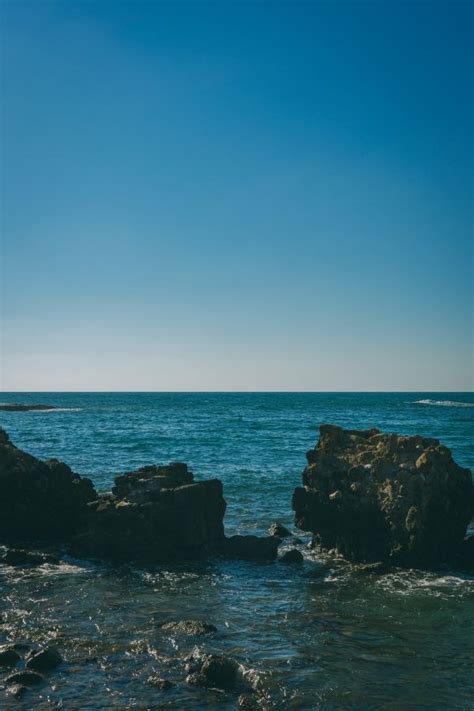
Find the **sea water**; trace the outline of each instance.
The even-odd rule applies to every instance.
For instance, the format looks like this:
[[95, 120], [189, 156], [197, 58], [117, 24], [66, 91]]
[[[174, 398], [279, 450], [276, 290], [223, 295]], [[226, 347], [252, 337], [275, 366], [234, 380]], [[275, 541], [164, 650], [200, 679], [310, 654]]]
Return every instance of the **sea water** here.
[[[474, 600], [474, 580], [456, 570], [437, 573], [401, 569], [386, 575], [362, 577], [350, 565], [306, 550], [302, 567], [221, 560], [144, 569], [131, 566], [115, 567], [68, 559], [60, 565], [27, 570], [0, 566], [0, 643], [11, 640], [36, 644], [52, 641], [61, 649], [65, 662], [40, 690], [30, 690], [22, 702], [9, 702], [17, 708], [64, 706], [95, 709], [117, 707], [196, 709], [213, 707], [236, 709], [235, 696], [193, 687], [185, 682], [185, 658], [197, 645], [204, 651], [230, 654], [241, 663], [244, 674], [257, 691], [261, 708], [302, 709], [473, 709], [474, 689], [472, 673]], [[275, 519], [292, 527], [291, 493], [300, 484], [306, 451], [315, 444], [320, 423], [438, 437], [449, 448], [458, 464], [474, 468], [474, 395], [453, 393], [2, 393], [1, 402], [43, 403], [57, 406], [56, 411], [0, 412], [0, 422], [17, 446], [41, 458], [57, 457], [93, 480], [98, 490], [109, 490], [115, 475], [151, 463], [187, 462], [196, 480], [217, 477], [223, 481], [227, 508], [225, 519], [226, 532], [263, 534]], [[199, 640], [161, 634], [161, 623], [197, 617], [219, 628], [213, 638]], [[159, 692], [146, 682], [152, 673], [176, 682], [171, 691]]]

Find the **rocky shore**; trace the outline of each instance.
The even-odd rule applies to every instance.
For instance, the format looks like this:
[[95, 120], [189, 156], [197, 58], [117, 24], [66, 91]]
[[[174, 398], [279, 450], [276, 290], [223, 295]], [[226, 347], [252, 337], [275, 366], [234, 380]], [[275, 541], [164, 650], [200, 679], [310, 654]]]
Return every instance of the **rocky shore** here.
[[[146, 564], [198, 559], [212, 554], [255, 560], [275, 560], [281, 539], [277, 537], [225, 536], [223, 520], [226, 508], [222, 484], [218, 479], [196, 482], [186, 464], [174, 463], [163, 466], [155, 465], [117, 476], [111, 493], [99, 494], [90, 480], [75, 473], [66, 465], [57, 460], [41, 461], [17, 448], [10, 440], [6, 432], [0, 429], [0, 542], [16, 544], [12, 557], [22, 558], [16, 542], [34, 543], [54, 541], [64, 545], [69, 553], [76, 557], [108, 561], [116, 563], [131, 562]], [[24, 562], [31, 563], [36, 552]]]
[[473, 488], [471, 471], [455, 464], [449, 450], [436, 439], [383, 433], [376, 429], [363, 431], [347, 430], [331, 425], [322, 425], [320, 429], [320, 438], [316, 447], [307, 453], [308, 464], [303, 474], [303, 487], [295, 489], [292, 502], [297, 527], [314, 534], [314, 544], [333, 550], [351, 561], [365, 563], [378, 562], [404, 566], [434, 567], [445, 564], [461, 565], [468, 568], [473, 568], [473, 539], [465, 540], [466, 529], [473, 515]]

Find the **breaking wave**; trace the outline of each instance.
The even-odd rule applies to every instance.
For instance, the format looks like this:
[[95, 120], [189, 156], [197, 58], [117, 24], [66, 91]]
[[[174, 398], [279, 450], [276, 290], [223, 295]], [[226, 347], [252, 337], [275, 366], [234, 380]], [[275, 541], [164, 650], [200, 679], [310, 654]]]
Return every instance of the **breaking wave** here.
[[441, 400], [423, 399], [421, 400], [415, 401], [415, 404], [429, 405], [433, 406], [454, 407], [474, 407], [474, 402], [466, 402], [447, 400]]

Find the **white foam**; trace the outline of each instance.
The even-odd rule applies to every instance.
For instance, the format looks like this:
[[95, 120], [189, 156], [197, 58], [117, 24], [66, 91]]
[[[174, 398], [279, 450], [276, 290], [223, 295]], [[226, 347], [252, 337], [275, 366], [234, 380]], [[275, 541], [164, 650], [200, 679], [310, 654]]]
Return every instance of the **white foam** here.
[[424, 399], [422, 400], [418, 400], [413, 404], [418, 404], [435, 406], [450, 407], [474, 407], [474, 402], [466, 402], [447, 400], [440, 400]]

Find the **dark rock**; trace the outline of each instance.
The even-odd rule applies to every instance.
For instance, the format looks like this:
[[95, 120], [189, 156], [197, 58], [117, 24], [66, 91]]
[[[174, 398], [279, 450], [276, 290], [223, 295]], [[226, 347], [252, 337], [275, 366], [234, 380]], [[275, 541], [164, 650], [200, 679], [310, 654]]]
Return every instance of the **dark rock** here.
[[463, 538], [473, 510], [473, 488], [470, 470], [459, 467], [452, 459], [450, 451], [435, 439], [418, 436], [401, 436], [381, 433], [375, 429], [363, 431], [347, 430], [330, 425], [322, 425], [318, 446], [307, 454], [308, 464], [303, 474], [304, 488], [295, 489], [293, 497], [296, 525], [300, 528], [317, 534], [320, 544], [326, 549], [334, 549], [349, 560], [360, 562], [382, 562], [396, 565], [432, 567], [452, 560]]
[[118, 498], [126, 498], [130, 501], [142, 503], [147, 501], [151, 501], [158, 497], [153, 496], [160, 493], [164, 489], [171, 489], [193, 483], [193, 476], [184, 463], [170, 463], [172, 464], [162, 466], [156, 465], [147, 466], [133, 472], [131, 472], [115, 477], [115, 484], [111, 492]]
[[270, 536], [275, 536], [280, 538], [284, 538], [292, 536], [291, 532], [284, 526], [278, 522], [275, 522], [269, 527], [268, 532]]
[[[144, 476], [144, 469], [128, 475], [113, 490], [127, 492], [124, 498], [113, 495], [103, 496], [88, 505], [82, 528], [72, 541], [71, 551], [74, 556], [118, 562], [134, 561], [143, 564], [199, 558], [207, 554], [209, 547], [224, 538], [223, 518], [226, 506], [223, 496], [222, 483], [217, 479], [181, 485], [185, 465], [170, 465], [170, 467], [150, 467], [146, 469], [150, 476]], [[186, 470], [186, 480], [193, 476]]]
[[69, 467], [56, 460], [43, 462], [15, 447], [9, 440], [7, 433], [0, 429], [0, 537], [5, 540], [58, 539], [65, 539], [77, 529], [85, 504], [97, 497], [91, 481], [73, 473]]
[[461, 543], [458, 549], [455, 560], [455, 564], [462, 570], [466, 572], [474, 572], [474, 534], [465, 538]]
[[62, 658], [56, 648], [52, 647], [48, 647], [38, 651], [34, 651], [29, 654], [26, 660], [27, 669], [42, 672], [47, 672], [57, 667], [62, 662]]
[[197, 620], [184, 620], [184, 621], [164, 623], [161, 627], [163, 631], [174, 634], [182, 634], [192, 636], [205, 636], [217, 632], [217, 628], [214, 625]]
[[214, 687], [225, 690], [233, 687], [237, 682], [238, 665], [234, 660], [226, 656], [210, 654], [203, 656], [201, 665], [196, 677], [193, 681], [207, 687]]
[[5, 646], [0, 646], [0, 666], [4, 667], [15, 666], [21, 659], [20, 655], [18, 654], [13, 645], [11, 646], [3, 645]]
[[296, 563], [298, 564], [304, 562], [304, 558], [301, 552], [298, 549], [294, 548], [284, 552], [280, 557], [279, 560], [284, 563], [292, 564]]
[[60, 563], [59, 557], [49, 554], [21, 549], [8, 549], [1, 561], [6, 564], [14, 566], [19, 565], [33, 565], [52, 564], [56, 565]]
[[27, 411], [40, 411], [53, 410], [58, 408], [55, 406], [40, 404], [0, 404], [0, 411], [20, 412]]
[[171, 689], [175, 685], [171, 681], [157, 677], [158, 676], [153, 676], [148, 677], [147, 682], [150, 685], [162, 691], [166, 691]]
[[250, 693], [240, 694], [237, 701], [237, 705], [239, 708], [248, 709], [251, 711], [257, 711], [260, 707], [256, 699]]
[[5, 679], [5, 683], [8, 685], [16, 685], [16, 684], [28, 686], [32, 686], [40, 684], [44, 681], [44, 677], [40, 674], [35, 671], [29, 670], [23, 670], [12, 674]]
[[393, 569], [384, 562], [379, 561], [377, 562], [364, 564], [360, 564], [354, 567], [353, 571], [358, 575], [382, 575], [389, 572]]
[[27, 687], [21, 684], [14, 684], [12, 685], [7, 687], [6, 692], [6, 694], [16, 699], [20, 699], [27, 690]]
[[218, 554], [230, 557], [250, 560], [269, 561], [276, 559], [278, 547], [281, 543], [280, 539], [272, 536], [268, 537], [259, 537], [251, 535], [237, 535], [223, 539], [215, 549]]

